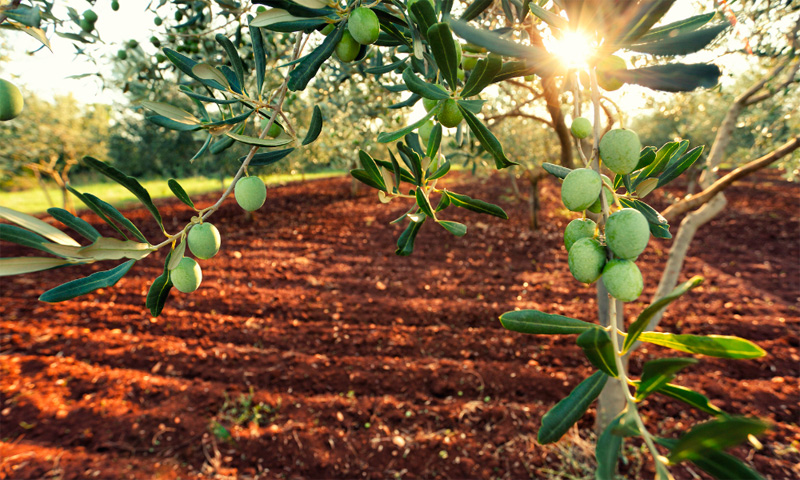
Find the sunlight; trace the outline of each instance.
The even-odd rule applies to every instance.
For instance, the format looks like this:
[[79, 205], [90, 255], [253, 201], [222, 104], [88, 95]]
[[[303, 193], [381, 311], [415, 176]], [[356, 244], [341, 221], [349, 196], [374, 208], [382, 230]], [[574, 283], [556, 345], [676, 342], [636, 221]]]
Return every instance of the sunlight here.
[[547, 47], [550, 52], [557, 56], [558, 60], [566, 67], [571, 69], [576, 68], [587, 68], [587, 62], [594, 52], [594, 47], [589, 39], [579, 32], [575, 31], [566, 32], [559, 38], [553, 38], [548, 42]]

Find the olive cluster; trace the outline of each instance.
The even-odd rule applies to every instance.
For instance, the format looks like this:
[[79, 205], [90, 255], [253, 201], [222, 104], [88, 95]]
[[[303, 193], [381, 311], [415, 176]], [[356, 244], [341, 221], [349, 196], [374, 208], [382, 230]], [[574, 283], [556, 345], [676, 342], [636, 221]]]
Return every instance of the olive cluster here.
[[[218, 253], [221, 245], [221, 237], [218, 229], [212, 224], [208, 222], [203, 222], [192, 225], [188, 232], [186, 240], [190, 251], [197, 259], [210, 259]], [[266, 199], [266, 187], [263, 181], [257, 177], [244, 177], [235, 184], [234, 195], [238, 204], [247, 211], [255, 211], [263, 205]], [[200, 285], [202, 281], [202, 271], [197, 261], [189, 257], [183, 257], [178, 264], [170, 273], [170, 279], [174, 287], [181, 292], [188, 293], [195, 291]]]
[[[617, 299], [626, 302], [633, 301], [641, 295], [643, 288], [643, 277], [635, 261], [647, 246], [650, 235], [649, 224], [642, 212], [632, 208], [619, 208], [611, 179], [589, 168], [582, 168], [571, 171], [564, 179], [561, 188], [562, 201], [569, 210], [577, 212], [591, 211], [598, 214], [602, 209], [601, 190], [612, 211], [603, 225], [598, 226], [597, 222], [585, 217], [571, 221], [564, 231], [564, 243], [568, 253], [568, 263], [571, 274], [580, 282], [591, 284], [601, 278], [608, 292]], [[599, 142], [601, 163], [617, 174], [631, 173], [638, 162], [641, 145], [635, 132], [624, 129], [614, 129], [605, 134]], [[573, 122], [572, 131], [578, 138], [585, 138], [592, 127], [588, 120], [580, 118]]]
[[[369, 7], [359, 7], [350, 12], [347, 22], [347, 27], [335, 48], [335, 54], [342, 62], [351, 62], [355, 60], [361, 50], [362, 45], [369, 45], [375, 43], [378, 39], [380, 32], [380, 24], [377, 15]], [[321, 31], [325, 36], [329, 34], [336, 28], [332, 22]]]

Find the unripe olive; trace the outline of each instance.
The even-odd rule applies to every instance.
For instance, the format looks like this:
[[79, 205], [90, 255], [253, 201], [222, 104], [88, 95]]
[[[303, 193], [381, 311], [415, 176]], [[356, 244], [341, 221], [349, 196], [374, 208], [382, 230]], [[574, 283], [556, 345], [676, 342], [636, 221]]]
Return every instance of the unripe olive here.
[[609, 293], [615, 298], [624, 302], [629, 302], [638, 298], [641, 294], [643, 290], [643, 278], [639, 269], [633, 261], [622, 259], [613, 259], [607, 263], [603, 270], [602, 277], [603, 282]]
[[631, 260], [637, 258], [644, 250], [648, 243], [650, 235], [649, 225], [644, 215], [636, 209], [630, 208], [625, 208], [610, 215], [606, 223], [605, 230], [606, 242], [608, 246], [617, 257]]
[[94, 23], [90, 22], [89, 21], [85, 19], [81, 19], [79, 23], [81, 30], [87, 33], [91, 33], [94, 29]]
[[221, 242], [221, 238], [218, 229], [212, 224], [207, 222], [195, 225], [190, 229], [187, 238], [188, 246], [193, 255], [201, 259], [209, 259], [216, 255], [220, 248]]
[[[267, 136], [274, 138], [281, 134], [283, 131], [282, 127], [275, 121], [270, 127], [267, 133]], [[261, 121], [261, 125], [262, 131], [266, 126], [266, 125], [269, 120], [264, 117]]]
[[581, 238], [574, 243], [569, 250], [568, 257], [568, 263], [570, 271], [575, 279], [583, 283], [590, 284], [594, 282], [601, 276], [606, 260], [606, 252], [604, 247], [594, 238]]
[[380, 31], [380, 24], [377, 15], [370, 9], [366, 7], [359, 7], [352, 11], [347, 24], [348, 30], [355, 41], [362, 45], [368, 45], [374, 43], [378, 39]]
[[328, 24], [319, 32], [322, 34], [326, 36], [328, 35], [335, 29], [335, 25], [331, 23], [332, 24]]
[[202, 282], [202, 272], [198, 263], [194, 259], [187, 257], [183, 257], [176, 268], [170, 272], [170, 279], [176, 289], [184, 293], [190, 293], [196, 290]]
[[133, 49], [137, 48], [139, 44], [138, 41], [131, 39], [127, 44], [128, 48]]
[[454, 99], [446, 99], [437, 116], [438, 121], [445, 127], [450, 128], [458, 126], [464, 118], [460, 111], [456, 102]]
[[423, 145], [427, 145], [431, 134], [433, 130], [434, 126], [433, 122], [429, 120], [419, 127], [418, 134], [423, 143]]
[[156, 16], [154, 19], [154, 23], [157, 27], [158, 26], [162, 25], [163, 21], [160, 17]]
[[234, 189], [234, 194], [237, 202], [245, 211], [254, 211], [261, 207], [265, 202], [267, 193], [265, 185], [261, 179], [257, 177], [245, 177], [238, 181]]
[[433, 99], [423, 98], [423, 108], [424, 106], [426, 112], [430, 112], [438, 103], [440, 101]]
[[605, 166], [617, 174], [624, 175], [632, 172], [638, 163], [642, 146], [638, 136], [634, 131], [627, 129], [612, 129], [603, 136], [599, 143], [599, 149], [600, 157]]
[[562, 201], [567, 208], [572, 211], [582, 211], [588, 208], [599, 196], [602, 183], [601, 177], [596, 171], [586, 168], [580, 168], [572, 171], [566, 176], [561, 187], [561, 195]]
[[119, 4], [117, 0], [113, 0], [111, 4], [111, 9], [114, 11], [118, 11], [119, 9]]
[[336, 56], [342, 61], [346, 63], [352, 62], [358, 56], [361, 46], [353, 37], [349, 31], [345, 30], [343, 33], [342, 37], [335, 48]]
[[[601, 175], [604, 184], [603, 186], [608, 204], [610, 206], [613, 202], [613, 184], [609, 177], [604, 174]], [[588, 210], [593, 213], [600, 213], [602, 210], [602, 202], [600, 197], [598, 195], [598, 199], [586, 210]]]
[[463, 69], [459, 68], [457, 71], [457, 76], [458, 80], [463, 81], [461, 82], [465, 81], [465, 72]]
[[463, 49], [460, 43], [456, 41], [454, 43], [456, 51], [456, 60], [457, 60], [456, 64], [459, 65], [461, 64], [463, 55]]
[[576, 241], [582, 238], [594, 238], [597, 225], [592, 219], [575, 219], [568, 224], [564, 232], [564, 244], [567, 251], [569, 251]]
[[22, 112], [24, 105], [24, 100], [20, 91], [15, 85], [8, 81], [0, 79], [0, 121], [7, 121], [16, 117]]
[[98, 20], [98, 16], [97, 15], [93, 10], [89, 9], [87, 9], [87, 10], [83, 12], [83, 18], [87, 21], [93, 24]]
[[161, 44], [159, 39], [157, 37], [153, 36], [150, 39], [151, 44], [157, 48], [159, 48]]
[[117, 57], [119, 60], [123, 60], [123, 61], [127, 59], [127, 52], [124, 50], [119, 50], [117, 53]]
[[571, 125], [571, 131], [574, 136], [580, 139], [587, 138], [592, 132], [592, 126], [591, 122], [587, 119], [583, 117], [579, 117], [574, 119]]
[[476, 66], [478, 59], [477, 57], [469, 56], [463, 58], [463, 69], [467, 71], [472, 70]]
[[625, 84], [621, 80], [609, 72], [619, 70], [626, 70], [627, 66], [625, 60], [615, 55], [611, 55], [604, 58], [597, 64], [597, 81], [599, 86], [605, 90], [609, 91], [613, 91], [620, 88]]

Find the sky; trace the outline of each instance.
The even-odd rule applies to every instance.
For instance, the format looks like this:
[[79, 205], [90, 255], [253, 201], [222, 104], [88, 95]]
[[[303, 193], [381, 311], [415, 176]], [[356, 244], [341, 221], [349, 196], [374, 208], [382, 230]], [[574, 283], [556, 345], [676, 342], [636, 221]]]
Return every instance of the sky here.
[[[144, 10], [150, 2], [143, 0], [122, 0], [118, 12], [111, 11], [110, 2], [101, 1], [92, 9], [99, 15], [96, 27], [104, 43], [89, 47], [96, 52], [93, 56], [99, 64], [95, 65], [85, 56], [77, 56], [72, 41], [50, 34], [53, 52], [44, 49], [28, 54], [41, 46], [37, 41], [22, 33], [11, 33], [6, 35], [6, 44], [11, 47], [9, 64], [0, 65], [0, 75], [48, 100], [56, 95], [70, 94], [83, 103], [126, 103], [125, 96], [113, 88], [104, 89], [102, 81], [94, 76], [77, 79], [66, 78], [71, 76], [99, 72], [109, 76], [111, 69], [110, 58], [114, 56], [122, 43], [135, 38], [146, 51], [155, 51], [148, 39], [157, 31], [153, 21], [154, 13]], [[661, 95], [648, 89], [635, 86], [628, 86], [617, 92], [611, 92], [607, 95], [626, 110], [633, 111], [642, 107], [646, 99]], [[695, 10], [693, 0], [678, 0], [662, 21], [666, 23], [692, 15]], [[727, 72], [735, 72], [748, 67], [748, 63], [735, 55], [721, 58], [717, 63]], [[66, 5], [71, 6], [81, 13], [91, 5], [84, 0], [68, 0], [56, 3], [57, 15], [61, 18], [67, 18]], [[696, 62], [712, 60], [707, 54], [690, 60]], [[415, 111], [412, 117], [425, 113]]]

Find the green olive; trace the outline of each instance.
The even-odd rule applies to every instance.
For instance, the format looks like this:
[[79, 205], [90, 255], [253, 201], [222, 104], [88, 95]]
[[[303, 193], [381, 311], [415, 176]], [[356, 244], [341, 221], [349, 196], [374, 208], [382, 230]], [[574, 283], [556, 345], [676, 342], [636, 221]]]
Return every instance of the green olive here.
[[193, 255], [201, 259], [210, 259], [218, 253], [221, 243], [221, 238], [218, 230], [213, 224], [205, 222], [200, 224], [194, 225], [189, 231], [187, 238], [188, 246]]
[[348, 30], [354, 40], [362, 45], [367, 45], [375, 43], [379, 37], [380, 29], [380, 24], [377, 16], [374, 11], [366, 7], [359, 7], [351, 12], [347, 24]]
[[599, 196], [602, 183], [601, 177], [596, 171], [586, 168], [572, 170], [565, 178], [561, 187], [561, 198], [566, 208], [572, 211], [583, 211], [593, 204]]
[[254, 211], [260, 208], [265, 202], [267, 194], [266, 187], [262, 180], [257, 177], [245, 177], [238, 181], [234, 189], [234, 194], [237, 202], [245, 211]]
[[13, 84], [6, 80], [0, 79], [0, 121], [7, 121], [16, 117], [22, 112], [24, 105], [24, 99], [19, 89]]
[[176, 268], [170, 272], [170, 279], [177, 290], [186, 293], [190, 293], [196, 290], [202, 282], [202, 272], [198, 263], [194, 259], [187, 257], [183, 257]]

